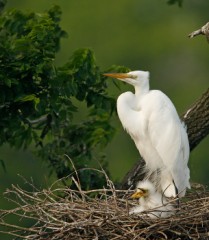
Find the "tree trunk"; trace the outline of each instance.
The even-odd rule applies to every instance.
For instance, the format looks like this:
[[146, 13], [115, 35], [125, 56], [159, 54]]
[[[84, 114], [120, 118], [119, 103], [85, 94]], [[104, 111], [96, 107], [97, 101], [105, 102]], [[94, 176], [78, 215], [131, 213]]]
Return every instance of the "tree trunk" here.
[[190, 147], [190, 151], [192, 151], [200, 142], [203, 139], [209, 134], [209, 88], [196, 103], [194, 103], [192, 107], [184, 114], [183, 113], [182, 119], [185, 123], [187, 127], [187, 130], [189, 139]]
[[[209, 133], [209, 88], [202, 96], [199, 100], [194, 103], [181, 117], [182, 121], [184, 121], [187, 127], [187, 131], [190, 145], [190, 151], [192, 151]], [[143, 159], [142, 159], [138, 161], [125, 176], [121, 183], [121, 188], [124, 189], [134, 188], [136, 184], [138, 181], [143, 179], [144, 177], [144, 173], [143, 168], [144, 170], [145, 163]]]

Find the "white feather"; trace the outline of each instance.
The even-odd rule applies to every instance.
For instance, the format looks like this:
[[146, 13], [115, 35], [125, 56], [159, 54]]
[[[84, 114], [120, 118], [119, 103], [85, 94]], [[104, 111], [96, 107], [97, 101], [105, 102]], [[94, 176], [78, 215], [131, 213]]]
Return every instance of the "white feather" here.
[[170, 99], [163, 93], [157, 90], [149, 90], [149, 73], [141, 71], [128, 72], [129, 78], [118, 78], [121, 80], [133, 85], [135, 89], [135, 94], [128, 92], [122, 94], [118, 97], [117, 104], [117, 109], [120, 120], [122, 124], [134, 141], [136, 146], [146, 163], [146, 169], [149, 174], [159, 170], [161, 171], [159, 182], [162, 190], [167, 197], [176, 197], [175, 185], [177, 187], [180, 197], [185, 195], [186, 188], [190, 188], [189, 180], [190, 176], [190, 172], [188, 166], [187, 167], [189, 156], [189, 142], [185, 127], [180, 120], [176, 110]]
[[166, 218], [174, 214], [175, 210], [172, 204], [168, 202], [166, 198], [161, 194], [160, 193], [155, 191], [155, 187], [154, 186], [150, 181], [146, 180], [138, 183], [137, 188], [142, 188], [147, 190], [149, 194], [145, 197], [141, 197], [139, 200], [139, 205], [136, 206], [130, 209], [129, 214], [140, 214], [144, 212], [146, 212], [147, 216], [154, 219], [155, 218]]

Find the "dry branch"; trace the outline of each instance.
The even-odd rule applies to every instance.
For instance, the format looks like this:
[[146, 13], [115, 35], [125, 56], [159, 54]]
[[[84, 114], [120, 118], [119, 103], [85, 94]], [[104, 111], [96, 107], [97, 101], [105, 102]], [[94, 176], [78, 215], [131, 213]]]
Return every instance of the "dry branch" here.
[[[98, 190], [82, 191], [80, 187], [79, 190], [73, 190], [59, 185], [40, 191], [34, 190], [30, 192], [24, 190], [17, 186], [13, 185], [11, 189], [6, 192], [7, 197], [16, 202], [17, 207], [12, 210], [0, 210], [0, 225], [2, 229], [0, 231], [18, 238], [19, 239], [26, 239], [41, 240], [45, 239], [56, 240], [70, 240], [77, 240], [81, 239], [90, 240], [108, 240], [112, 239], [116, 240], [145, 239], [197, 239], [195, 238], [207, 239], [209, 235], [208, 231], [209, 227], [209, 192], [202, 186], [195, 186], [182, 201], [174, 216], [166, 219], [158, 219], [154, 220], [147, 217], [146, 213], [136, 216], [129, 216], [128, 212], [130, 207], [137, 203], [129, 199], [130, 191], [116, 190], [112, 182], [108, 178], [106, 188]], [[19, 225], [15, 225], [7, 223], [7, 217], [11, 215], [17, 216], [22, 220], [28, 219], [32, 222], [31, 227], [26, 228]]]
[[199, 29], [194, 31], [187, 36], [191, 38], [198, 36], [199, 35], [205, 35], [209, 43], [209, 22], [206, 23], [206, 24]]

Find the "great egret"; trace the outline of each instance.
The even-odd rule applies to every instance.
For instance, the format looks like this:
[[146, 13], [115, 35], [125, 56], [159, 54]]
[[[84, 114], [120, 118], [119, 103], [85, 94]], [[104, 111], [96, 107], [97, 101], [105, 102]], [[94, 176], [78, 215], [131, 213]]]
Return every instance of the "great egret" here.
[[147, 211], [147, 215], [151, 218], [155, 218], [159, 217], [164, 218], [168, 217], [174, 214], [174, 210], [175, 210], [172, 204], [168, 202], [164, 196], [158, 192], [156, 191], [154, 186], [150, 181], [146, 180], [138, 183], [136, 191], [131, 197], [132, 198], [139, 199], [139, 205], [134, 207], [130, 209], [129, 214], [138, 214]]
[[189, 143], [185, 125], [181, 122], [174, 106], [169, 98], [162, 92], [158, 90], [149, 90], [149, 72], [145, 71], [134, 71], [127, 73], [106, 73], [105, 76], [115, 78], [135, 86], [135, 93], [129, 92], [122, 93], [117, 100], [117, 111], [122, 124], [134, 141], [136, 146], [146, 163], [146, 171], [148, 176], [154, 173], [156, 176], [155, 181], [162, 190], [166, 197], [176, 197], [177, 193], [179, 197], [185, 196], [186, 188], [190, 188], [189, 177], [190, 179], [190, 172], [188, 166], [187, 167], [189, 156]]

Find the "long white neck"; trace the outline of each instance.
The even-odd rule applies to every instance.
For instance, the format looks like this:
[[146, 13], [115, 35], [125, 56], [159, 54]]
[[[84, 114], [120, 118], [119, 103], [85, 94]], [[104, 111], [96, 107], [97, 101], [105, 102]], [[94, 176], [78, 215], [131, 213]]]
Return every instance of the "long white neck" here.
[[139, 98], [145, 94], [146, 94], [148, 93], [150, 88], [149, 85], [149, 80], [144, 80], [146, 81], [143, 81], [139, 84], [141, 85], [136, 85], [134, 86], [135, 90], [135, 94], [136, 98]]
[[131, 92], [126, 92], [120, 95], [117, 100], [117, 109], [118, 115], [123, 126], [131, 136], [133, 140], [137, 138], [138, 136], [136, 133], [136, 129], [140, 128], [139, 121], [139, 113], [141, 98], [149, 92], [149, 81], [146, 79], [142, 80], [139, 84], [134, 86], [135, 88], [135, 95]]
[[[117, 102], [117, 110], [119, 118], [123, 126], [131, 136], [134, 140], [135, 130], [138, 125], [138, 118], [137, 105], [135, 99], [135, 94], [134, 94], [131, 92], [125, 92], [118, 97]], [[137, 137], [136, 135], [135, 137]]]

